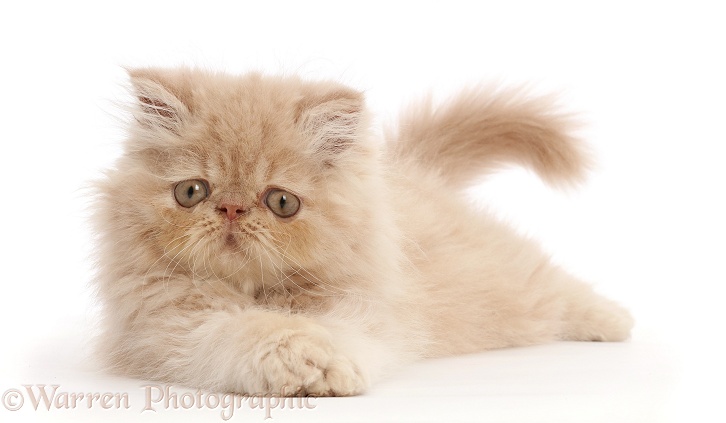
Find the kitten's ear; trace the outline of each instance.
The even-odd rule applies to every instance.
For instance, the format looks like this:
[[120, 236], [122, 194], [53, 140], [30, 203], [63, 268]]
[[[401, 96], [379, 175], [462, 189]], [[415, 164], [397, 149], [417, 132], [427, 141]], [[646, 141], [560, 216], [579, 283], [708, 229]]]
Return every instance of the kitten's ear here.
[[320, 155], [327, 164], [332, 164], [335, 158], [348, 151], [358, 143], [363, 125], [364, 107], [364, 99], [362, 93], [343, 87], [338, 87], [324, 94], [317, 93], [306, 97], [299, 105], [298, 122], [302, 127], [303, 133], [312, 140], [312, 146], [316, 155]]
[[178, 81], [168, 71], [149, 69], [130, 69], [128, 71], [138, 103], [134, 115], [140, 124], [148, 129], [166, 131], [179, 135], [182, 124], [189, 118], [190, 112], [189, 106], [185, 102]]

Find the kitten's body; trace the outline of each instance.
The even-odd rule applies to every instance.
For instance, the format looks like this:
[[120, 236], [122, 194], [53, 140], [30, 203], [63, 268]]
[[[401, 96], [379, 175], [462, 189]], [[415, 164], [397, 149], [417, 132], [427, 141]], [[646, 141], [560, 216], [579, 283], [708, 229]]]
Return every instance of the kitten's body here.
[[[524, 100], [515, 93], [494, 95], [472, 90], [436, 112], [426, 105], [403, 118], [399, 134], [384, 145], [370, 141], [361, 94], [334, 83], [305, 83], [293, 78], [235, 77], [180, 69], [131, 71], [139, 105], [124, 156], [101, 184], [97, 225], [101, 236], [99, 291], [107, 312], [103, 354], [117, 371], [134, 376], [232, 392], [337, 395], [358, 394], [390, 368], [413, 359], [558, 340], [623, 340], [633, 324], [627, 312], [554, 266], [538, 247], [494, 220], [469, 209], [461, 189], [502, 162], [518, 162], [532, 167], [549, 182], [564, 182], [578, 176], [582, 163], [574, 140], [568, 138], [564, 119], [548, 113], [545, 103]], [[301, 210], [290, 218], [277, 218], [266, 205], [265, 193], [280, 187], [301, 199]], [[210, 184], [207, 198], [192, 207], [184, 208], [173, 197], [176, 182], [202, 178]]]

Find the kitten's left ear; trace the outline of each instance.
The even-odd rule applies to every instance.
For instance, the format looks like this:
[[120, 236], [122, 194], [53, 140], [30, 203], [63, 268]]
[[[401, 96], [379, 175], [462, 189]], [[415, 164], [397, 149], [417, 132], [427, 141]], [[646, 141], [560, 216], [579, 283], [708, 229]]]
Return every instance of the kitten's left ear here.
[[362, 93], [343, 87], [336, 87], [335, 89], [323, 94], [318, 93], [307, 97], [299, 103], [298, 116], [298, 121], [304, 134], [311, 140], [314, 153], [321, 156], [328, 165], [337, 157], [353, 148], [359, 141], [363, 127], [364, 103], [364, 98]]

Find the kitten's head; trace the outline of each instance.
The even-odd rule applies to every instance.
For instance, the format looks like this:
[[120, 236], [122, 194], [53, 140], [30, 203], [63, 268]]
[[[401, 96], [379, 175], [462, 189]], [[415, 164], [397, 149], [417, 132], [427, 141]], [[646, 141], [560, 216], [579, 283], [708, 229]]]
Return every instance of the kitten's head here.
[[[331, 264], [372, 254], [377, 247], [365, 240], [376, 240], [376, 234], [385, 229], [378, 147], [367, 139], [367, 121], [361, 93], [330, 82], [305, 82], [296, 78], [266, 77], [256, 74], [237, 77], [194, 70], [139, 69], [130, 71], [136, 102], [129, 138], [125, 145], [125, 154], [101, 184], [102, 201], [98, 216], [105, 248], [101, 262], [117, 273], [139, 272], [152, 274], [181, 272], [197, 278], [215, 277], [242, 284], [276, 284], [304, 271], [310, 275]], [[349, 263], [329, 277], [347, 277], [356, 272], [354, 263]]]

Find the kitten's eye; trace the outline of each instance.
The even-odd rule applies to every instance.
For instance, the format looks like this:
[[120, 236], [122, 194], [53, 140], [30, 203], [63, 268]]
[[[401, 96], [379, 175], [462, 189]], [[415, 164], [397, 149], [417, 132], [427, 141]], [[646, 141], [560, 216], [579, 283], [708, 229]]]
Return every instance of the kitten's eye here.
[[271, 189], [268, 193], [265, 199], [265, 202], [268, 208], [275, 214], [280, 217], [285, 218], [290, 217], [296, 214], [300, 208], [300, 201], [298, 197], [286, 191], [278, 189]]
[[177, 202], [182, 206], [186, 208], [192, 207], [206, 198], [209, 194], [206, 182], [201, 180], [188, 180], [177, 183], [174, 189], [174, 195]]

